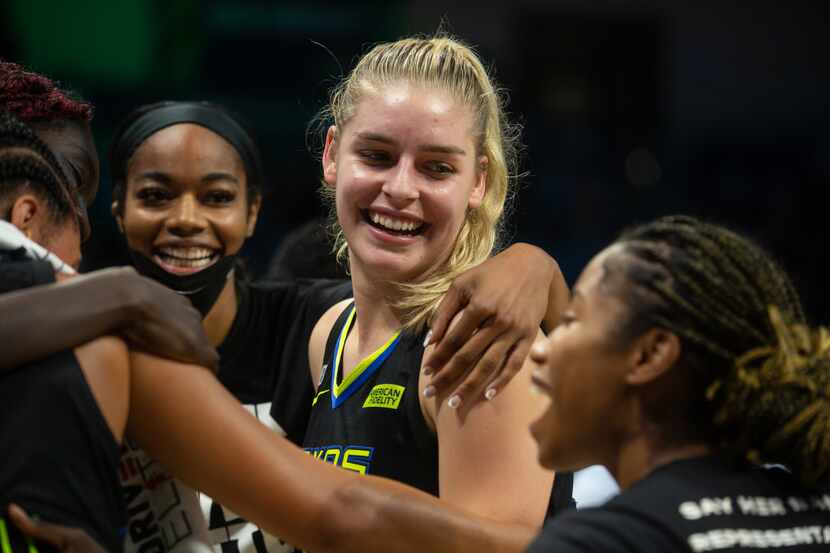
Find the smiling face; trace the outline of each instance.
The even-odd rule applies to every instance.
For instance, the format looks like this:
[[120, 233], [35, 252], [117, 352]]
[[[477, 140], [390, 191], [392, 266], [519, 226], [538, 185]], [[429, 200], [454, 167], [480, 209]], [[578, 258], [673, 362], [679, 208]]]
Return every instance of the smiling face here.
[[478, 155], [473, 132], [473, 118], [470, 110], [442, 91], [399, 83], [376, 90], [366, 90], [345, 128], [329, 130], [323, 160], [325, 183], [335, 189], [337, 216], [349, 246], [350, 264], [353, 274], [365, 274], [375, 278], [399, 281], [416, 281], [444, 263], [452, 250], [468, 209], [478, 207], [485, 193], [486, 158]]
[[626, 375], [635, 359], [630, 347], [615, 340], [615, 331], [624, 319], [626, 308], [607, 281], [605, 262], [611, 256], [625, 255], [619, 246], [612, 246], [595, 257], [586, 268], [574, 287], [572, 299], [559, 324], [550, 335], [543, 347], [533, 349], [532, 359], [541, 365], [533, 377], [536, 389], [551, 400], [544, 414], [532, 424], [531, 431], [539, 446], [539, 460], [543, 466], [560, 470], [581, 468], [590, 464], [605, 463], [613, 457], [613, 451], [628, 431], [625, 416], [629, 389], [626, 383]]
[[259, 207], [259, 198], [249, 205], [246, 195], [246, 174], [239, 155], [232, 145], [215, 133], [201, 126], [192, 124], [177, 124], [159, 131], [148, 138], [131, 157], [128, 167], [124, 207], [113, 204], [113, 210], [126, 236], [129, 247], [151, 259], [168, 272], [183, 275], [197, 272], [215, 263], [221, 256], [237, 253], [254, 228]]

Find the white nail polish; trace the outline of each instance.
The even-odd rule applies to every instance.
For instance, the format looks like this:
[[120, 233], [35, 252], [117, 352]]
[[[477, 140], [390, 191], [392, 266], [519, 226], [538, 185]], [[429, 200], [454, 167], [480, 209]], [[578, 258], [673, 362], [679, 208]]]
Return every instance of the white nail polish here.
[[432, 330], [431, 329], [427, 332], [422, 346], [426, 348], [430, 343], [430, 341], [432, 337]]
[[459, 407], [461, 403], [461, 399], [458, 395], [454, 395], [448, 399], [448, 406], [451, 408], [455, 409]]
[[436, 392], [435, 387], [430, 385], [431, 386], [428, 386], [424, 389], [423, 394], [425, 398], [429, 398], [435, 395]]
[[494, 388], [488, 388], [485, 393], [485, 397], [487, 400], [491, 400], [496, 396], [497, 392], [498, 391]]

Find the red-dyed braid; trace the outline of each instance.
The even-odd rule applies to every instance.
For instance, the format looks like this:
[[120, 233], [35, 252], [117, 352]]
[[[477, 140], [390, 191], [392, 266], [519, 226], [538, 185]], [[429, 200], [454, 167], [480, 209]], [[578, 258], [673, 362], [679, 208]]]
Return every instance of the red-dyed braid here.
[[88, 122], [92, 119], [93, 109], [90, 103], [73, 99], [69, 93], [57, 87], [54, 81], [42, 75], [28, 71], [18, 64], [0, 60], [0, 107], [10, 112], [25, 122], [52, 122], [66, 120], [76, 120]]

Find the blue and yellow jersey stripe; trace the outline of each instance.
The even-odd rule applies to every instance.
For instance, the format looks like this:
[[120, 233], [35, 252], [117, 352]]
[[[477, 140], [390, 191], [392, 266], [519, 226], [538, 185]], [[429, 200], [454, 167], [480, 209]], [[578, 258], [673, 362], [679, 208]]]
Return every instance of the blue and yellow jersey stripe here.
[[[23, 553], [23, 549], [19, 548], [17, 550], [12, 546], [11, 531], [12, 529], [18, 537], [22, 534], [12, 526], [10, 527], [4, 518], [0, 516], [0, 553]], [[38, 553], [38, 550], [31, 538], [27, 536], [23, 536], [25, 543], [25, 549], [26, 553]]]
[[331, 400], [332, 408], [336, 408], [357, 391], [370, 376], [375, 373], [378, 369], [394, 350], [400, 341], [401, 331], [396, 331], [388, 341], [359, 363], [342, 382], [338, 383], [338, 376], [342, 368], [342, 358], [346, 339], [352, 327], [356, 317], [355, 305], [351, 304], [351, 310], [340, 332], [332, 355]]

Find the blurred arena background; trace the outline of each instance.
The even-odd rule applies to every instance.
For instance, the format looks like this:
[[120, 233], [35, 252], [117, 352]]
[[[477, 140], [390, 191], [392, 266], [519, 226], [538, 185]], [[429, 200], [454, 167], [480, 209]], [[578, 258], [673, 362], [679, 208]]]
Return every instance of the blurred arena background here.
[[825, 1], [730, 1], [516, 0], [498, 3], [421, 1], [259, 2], [236, 0], [88, 0], [84, 1], [4, 0], [0, 6], [0, 55], [61, 80], [97, 106], [93, 127], [102, 160], [102, 182], [93, 212], [94, 237], [85, 248], [85, 266], [92, 269], [120, 261], [121, 242], [109, 213], [110, 185], [106, 154], [116, 123], [138, 104], [165, 99], [214, 100], [247, 118], [261, 146], [268, 178], [265, 206], [256, 235], [247, 246], [247, 258], [254, 274], [261, 274], [286, 232], [322, 212], [316, 194], [318, 165], [306, 139], [306, 125], [323, 103], [329, 86], [370, 44], [416, 32], [431, 33], [445, 20], [447, 28], [478, 48], [512, 96], [510, 111], [525, 125], [526, 172], [511, 223], [512, 239], [538, 243], [559, 261], [570, 283], [592, 253], [627, 225], [673, 211], [696, 214], [747, 229], [769, 247], [795, 276], [813, 319], [830, 323], [830, 297], [823, 278], [830, 212], [824, 193], [830, 180], [830, 68], [830, 4]]

